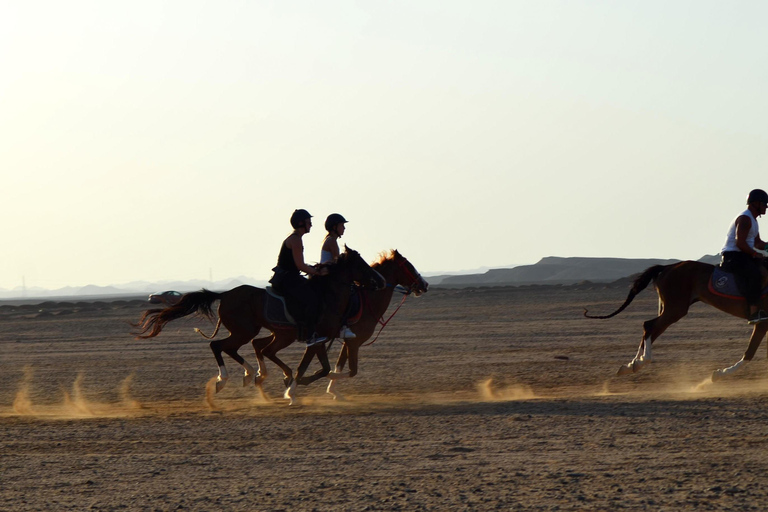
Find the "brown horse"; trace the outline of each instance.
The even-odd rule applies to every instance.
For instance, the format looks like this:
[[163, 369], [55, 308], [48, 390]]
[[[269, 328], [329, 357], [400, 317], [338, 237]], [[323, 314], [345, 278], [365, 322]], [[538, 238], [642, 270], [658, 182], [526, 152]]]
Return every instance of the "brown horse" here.
[[[219, 368], [216, 390], [221, 390], [229, 377], [221, 353], [225, 353], [245, 368], [244, 386], [252, 380], [254, 369], [238, 353], [238, 349], [253, 339], [263, 327], [272, 332], [271, 336], [253, 341], [260, 367], [255, 384], [261, 388], [261, 382], [267, 377], [262, 356], [267, 357], [282, 369], [285, 377], [284, 382], [287, 388], [293, 380], [291, 368], [278, 358], [276, 353], [291, 344], [297, 338], [297, 329], [292, 326], [272, 324], [264, 315], [265, 290], [247, 285], [243, 285], [219, 294], [206, 290], [184, 294], [178, 304], [161, 309], [147, 310], [136, 325], [140, 330], [137, 334], [138, 339], [156, 337], [167, 323], [194, 313], [198, 313], [208, 318], [213, 319], [212, 303], [220, 299], [218, 310], [219, 319], [214, 334], [205, 338], [214, 338], [222, 323], [230, 334], [227, 338], [211, 341], [210, 345]], [[329, 272], [327, 276], [314, 277], [309, 281], [317, 291], [325, 291], [336, 296], [339, 311], [330, 311], [323, 315], [317, 327], [318, 334], [334, 337], [338, 334], [341, 323], [341, 316], [350, 296], [352, 283], [372, 284], [380, 289], [385, 286], [385, 279], [368, 265], [357, 252], [347, 247], [336, 262], [327, 265]], [[317, 349], [325, 353], [325, 344], [319, 344]]]
[[[334, 372], [329, 375], [331, 380], [326, 391], [338, 399], [344, 398], [334, 389], [339, 379], [354, 377], [358, 371], [358, 359], [359, 349], [373, 334], [379, 325], [383, 324], [382, 319], [391, 301], [396, 286], [404, 287], [406, 296], [412, 293], [417, 296], [427, 292], [428, 284], [410, 262], [394, 249], [381, 257], [372, 267], [385, 278], [387, 285], [385, 289], [374, 291], [362, 290], [362, 313], [359, 321], [350, 326], [356, 337], [352, 339], [345, 340], [339, 355]], [[349, 361], [349, 373], [341, 373], [347, 361]]]
[[[748, 308], [743, 298], [734, 298], [716, 294], [709, 290], [709, 282], [715, 267], [701, 262], [685, 261], [670, 265], [656, 265], [645, 270], [635, 281], [624, 303], [613, 313], [603, 316], [588, 315], [585, 309], [584, 316], [588, 318], [605, 319], [613, 317], [623, 311], [641, 291], [653, 281], [659, 298], [659, 316], [643, 323], [644, 333], [637, 354], [631, 362], [620, 367], [616, 375], [624, 375], [639, 371], [652, 360], [651, 351], [652, 343], [669, 327], [687, 314], [690, 305], [699, 301], [737, 317], [746, 319], [748, 315]], [[768, 322], [762, 322], [754, 325], [748, 348], [742, 359], [730, 367], [713, 372], [712, 379], [716, 380], [732, 373], [752, 359], [768, 329]], [[765, 309], [765, 297], [762, 302]]]
[[[335, 379], [350, 378], [357, 374], [358, 362], [358, 352], [361, 345], [371, 337], [388, 307], [396, 286], [405, 288], [404, 294], [418, 296], [427, 291], [428, 285], [411, 263], [395, 249], [381, 256], [379, 261], [371, 265], [386, 280], [386, 287], [379, 289], [370, 289], [364, 288], [360, 289], [362, 310], [358, 321], [349, 326], [355, 334], [356, 338], [344, 340], [335, 371], [331, 374], [327, 353], [324, 346], [317, 345], [306, 349], [298, 366], [297, 377], [286, 391], [284, 396], [294, 402], [296, 385], [308, 385], [322, 377], [328, 376], [332, 379], [328, 387], [328, 392], [338, 399], [343, 398], [339, 393], [334, 391]], [[310, 376], [303, 376], [315, 355], [319, 358], [322, 368]], [[346, 375], [341, 372], [349, 358], [350, 370]], [[256, 344], [261, 340], [254, 340], [253, 343], [258, 357], [259, 350]]]

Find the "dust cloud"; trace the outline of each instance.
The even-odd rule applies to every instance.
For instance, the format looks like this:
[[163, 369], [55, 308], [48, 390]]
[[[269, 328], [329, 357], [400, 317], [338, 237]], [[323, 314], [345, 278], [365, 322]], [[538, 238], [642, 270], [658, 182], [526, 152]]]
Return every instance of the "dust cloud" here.
[[37, 417], [51, 419], [79, 419], [88, 418], [137, 416], [144, 409], [143, 405], [132, 397], [130, 390], [133, 377], [132, 373], [121, 382], [117, 391], [120, 398], [119, 403], [106, 403], [89, 400], [84, 393], [84, 384], [85, 377], [83, 373], [78, 373], [72, 385], [71, 390], [62, 389], [62, 400], [60, 404], [40, 405], [33, 404], [32, 393], [33, 371], [32, 367], [25, 367], [23, 377], [12, 406], [13, 415], [29, 417]]
[[537, 398], [531, 387], [526, 385], [514, 385], [496, 389], [492, 385], [492, 379], [487, 379], [477, 384], [477, 388], [483, 401], [506, 401], [525, 400]]
[[33, 375], [33, 370], [29, 365], [23, 368], [23, 378], [18, 392], [17, 393], [13, 403], [13, 410], [20, 415], [29, 415], [34, 414], [34, 412], [29, 394], [29, 388]]

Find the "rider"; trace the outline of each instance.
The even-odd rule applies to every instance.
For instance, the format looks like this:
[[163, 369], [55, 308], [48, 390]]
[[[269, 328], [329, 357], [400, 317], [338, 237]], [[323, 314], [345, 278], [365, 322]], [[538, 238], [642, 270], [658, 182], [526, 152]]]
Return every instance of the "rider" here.
[[[327, 337], [319, 336], [315, 330], [320, 311], [320, 305], [318, 296], [311, 287], [307, 279], [300, 275], [300, 271], [312, 276], [327, 274], [328, 270], [324, 268], [318, 270], [304, 262], [302, 237], [309, 232], [312, 226], [311, 216], [305, 209], [296, 209], [289, 220], [294, 230], [283, 242], [278, 258], [277, 266], [273, 268], [274, 274], [270, 282], [277, 293], [285, 297], [289, 311], [294, 315], [299, 326], [299, 339], [306, 339], [307, 347], [327, 341]], [[311, 336], [307, 339], [309, 332]]]
[[[338, 243], [338, 239], [342, 237], [345, 231], [345, 223], [349, 222], [340, 214], [334, 213], [327, 217], [325, 224], [325, 228], [328, 233], [325, 238], [321, 250], [320, 264], [333, 262], [339, 257], [340, 251]], [[355, 333], [349, 329], [346, 325], [342, 325], [340, 332], [339, 337], [343, 339], [351, 339], [356, 337]]]
[[765, 249], [767, 244], [760, 239], [757, 217], [766, 213], [768, 205], [768, 195], [764, 190], [756, 189], [750, 192], [747, 199], [748, 208], [743, 212], [732, 222], [728, 232], [725, 245], [722, 250], [722, 258], [721, 267], [725, 270], [735, 274], [737, 285], [745, 297], [749, 306], [748, 324], [754, 324], [768, 320], [768, 313], [759, 308], [761, 299], [762, 278], [761, 267], [765, 257], [755, 249]]

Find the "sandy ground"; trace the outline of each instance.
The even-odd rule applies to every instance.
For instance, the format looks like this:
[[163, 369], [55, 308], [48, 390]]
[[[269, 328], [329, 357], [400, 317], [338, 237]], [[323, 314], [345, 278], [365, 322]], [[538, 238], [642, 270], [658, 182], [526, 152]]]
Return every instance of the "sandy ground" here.
[[[768, 376], [764, 348], [745, 370], [724, 382], [709, 383], [711, 371], [735, 363], [746, 348], [750, 329], [744, 322], [698, 304], [654, 345], [654, 363], [639, 374], [615, 378], [617, 368], [634, 357], [644, 321], [656, 315], [656, 296], [646, 290], [624, 313], [611, 320], [587, 320], [580, 315], [586, 306], [596, 313], [609, 313], [624, 300], [625, 290], [596, 286], [434, 290], [419, 299], [409, 299], [375, 344], [362, 349], [360, 375], [339, 385], [348, 400], [332, 401], [323, 380], [299, 391], [299, 404], [289, 407], [283, 399], [280, 372], [273, 364], [265, 388], [273, 400], [265, 402], [252, 387], [239, 387], [240, 366], [226, 359], [233, 378], [221, 393], [207, 398], [206, 385], [217, 371], [207, 342], [191, 331], [196, 325], [210, 332], [212, 326], [202, 319], [179, 320], [155, 340], [134, 340], [128, 333], [145, 305], [140, 300], [105, 303], [47, 303], [25, 307], [0, 306], [0, 368], [4, 384], [0, 392], [0, 510], [432, 510], [763, 510], [768, 499]], [[295, 345], [281, 353], [288, 364], [297, 365], [303, 347]], [[255, 364], [248, 345], [240, 353]]]

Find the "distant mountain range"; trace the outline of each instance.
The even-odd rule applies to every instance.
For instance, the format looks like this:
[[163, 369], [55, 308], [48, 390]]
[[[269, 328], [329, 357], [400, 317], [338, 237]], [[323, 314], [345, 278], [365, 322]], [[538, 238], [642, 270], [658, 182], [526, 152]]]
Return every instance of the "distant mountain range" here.
[[202, 280], [149, 282], [145, 281], [137, 281], [119, 285], [105, 286], [88, 285], [81, 287], [66, 287], [52, 290], [35, 287], [29, 287], [25, 289], [18, 287], [10, 290], [0, 289], [0, 299], [17, 298], [82, 297], [145, 295], [160, 291], [173, 290], [184, 292], [199, 290], [203, 288], [219, 291], [232, 289], [243, 284], [247, 284], [259, 287], [263, 287], [268, 283], [243, 276], [213, 282]]
[[[492, 269], [484, 273], [453, 276], [434, 276], [427, 279], [431, 285], [450, 287], [526, 285], [537, 284], [574, 284], [586, 281], [598, 283], [615, 281], [639, 273], [652, 265], [667, 265], [682, 261], [673, 259], [645, 259], [562, 257], [545, 257], [535, 264], [517, 266], [512, 268]], [[719, 264], [720, 255], [708, 255], [697, 260], [712, 264]]]
[[[663, 265], [675, 263], [681, 260], [667, 259], [644, 259], [561, 257], [545, 257], [535, 264], [517, 266], [510, 268], [490, 269], [483, 273], [455, 275], [444, 275], [430, 276], [426, 278], [430, 285], [449, 287], [494, 286], [510, 286], [538, 284], [556, 284], [567, 285], [588, 281], [598, 283], [615, 281], [640, 272], [653, 265], [659, 264]], [[134, 296], [169, 290], [185, 292], [206, 288], [217, 291], [228, 290], [244, 284], [263, 287], [268, 283], [243, 276], [214, 282], [202, 280], [149, 282], [139, 281], [119, 285], [107, 286], [90, 285], [82, 287], [68, 287], [51, 290], [34, 287], [23, 289], [19, 287], [10, 290], [0, 289], [0, 299], [23, 298]], [[720, 255], [707, 255], [698, 260], [712, 264], [719, 264]]]

